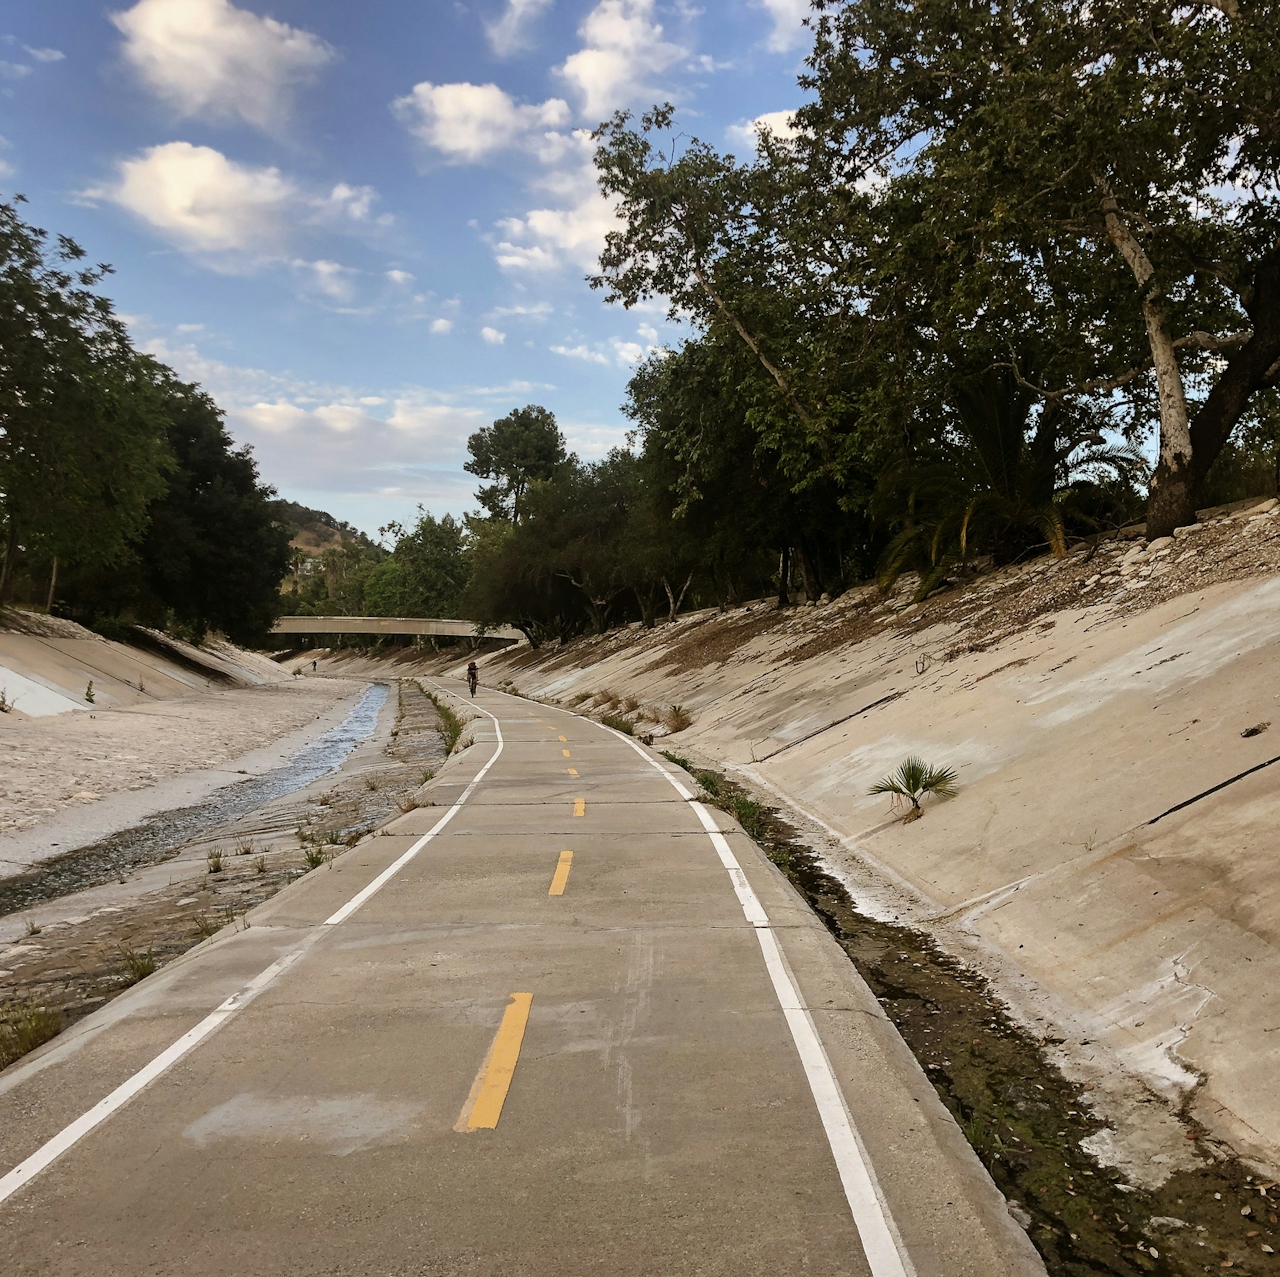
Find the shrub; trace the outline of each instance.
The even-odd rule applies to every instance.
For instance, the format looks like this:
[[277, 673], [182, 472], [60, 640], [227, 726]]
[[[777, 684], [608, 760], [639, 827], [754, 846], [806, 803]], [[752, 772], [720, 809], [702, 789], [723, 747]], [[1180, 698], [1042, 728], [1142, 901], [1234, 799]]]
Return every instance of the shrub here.
[[62, 1017], [58, 1012], [26, 1003], [13, 1003], [0, 1010], [0, 1069], [4, 1067], [56, 1036], [62, 1029]]
[[152, 950], [148, 949], [144, 954], [128, 947], [122, 947], [120, 951], [125, 969], [125, 978], [128, 985], [134, 984], [156, 971], [158, 964]]
[[206, 857], [208, 874], [215, 874], [223, 872], [223, 863], [224, 853], [221, 847], [215, 847], [208, 851]]
[[661, 721], [668, 734], [675, 734], [688, 728], [694, 722], [691, 715], [682, 705], [671, 705], [661, 715]]
[[627, 735], [633, 735], [634, 724], [629, 720], [618, 715], [607, 713], [601, 715], [601, 722], [612, 729]]
[[315, 869], [326, 863], [329, 858], [323, 847], [313, 845], [306, 848], [304, 852], [304, 860], [309, 871]]

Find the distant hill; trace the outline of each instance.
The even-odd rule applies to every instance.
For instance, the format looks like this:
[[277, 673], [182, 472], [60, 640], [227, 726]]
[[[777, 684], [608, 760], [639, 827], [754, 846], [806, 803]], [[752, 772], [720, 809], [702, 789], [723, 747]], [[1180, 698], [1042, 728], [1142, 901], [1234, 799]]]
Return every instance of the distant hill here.
[[276, 503], [277, 516], [289, 532], [291, 545], [312, 556], [318, 556], [326, 550], [340, 548], [344, 545], [354, 544], [372, 548], [375, 543], [365, 534], [346, 522], [338, 519], [326, 512], [306, 507], [296, 502], [281, 500]]

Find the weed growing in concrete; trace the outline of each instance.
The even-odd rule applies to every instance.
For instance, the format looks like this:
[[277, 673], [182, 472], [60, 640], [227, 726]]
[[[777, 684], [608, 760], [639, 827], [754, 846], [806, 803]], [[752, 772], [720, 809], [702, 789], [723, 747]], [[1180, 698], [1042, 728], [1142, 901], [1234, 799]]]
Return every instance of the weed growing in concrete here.
[[883, 778], [869, 789], [869, 795], [892, 794], [896, 803], [899, 798], [906, 798], [911, 804], [903, 819], [903, 824], [918, 819], [923, 815], [921, 800], [927, 793], [939, 798], [952, 797], [957, 793], [955, 769], [933, 767], [915, 755], [907, 757], [895, 772]]
[[63, 1023], [60, 1013], [24, 1002], [16, 1002], [0, 1008], [0, 1070], [55, 1036], [62, 1031]]
[[89, 680], [84, 695], [85, 701], [90, 704], [94, 704], [96, 700], [92, 680]]
[[235, 854], [238, 856], [244, 856], [253, 854], [256, 849], [256, 845], [253, 839], [249, 838], [240, 838], [235, 845]]
[[630, 720], [615, 714], [606, 713], [601, 715], [600, 721], [608, 727], [628, 735], [633, 735], [634, 724]]
[[254, 866], [256, 874], [264, 874], [267, 868], [265, 855], [259, 853], [254, 862]]
[[436, 773], [434, 769], [429, 768], [422, 771], [420, 777], [419, 784], [424, 785], [434, 778]]
[[406, 814], [418, 808], [420, 804], [413, 794], [408, 794], [402, 796], [396, 800], [396, 806], [400, 812]]
[[304, 852], [304, 860], [308, 870], [316, 869], [325, 863], [329, 858], [322, 847], [313, 845], [307, 847]]
[[377, 792], [381, 787], [381, 781], [377, 776], [369, 775], [364, 778], [364, 786], [367, 791], [372, 792]]
[[675, 734], [684, 730], [691, 726], [693, 721], [692, 715], [681, 705], [672, 704], [662, 714], [661, 721], [668, 734]]
[[158, 963], [152, 950], [148, 949], [144, 954], [128, 947], [122, 947], [120, 951], [125, 968], [126, 984], [133, 985], [157, 970]]
[[447, 754], [451, 754], [456, 747], [466, 723], [440, 698], [425, 689], [422, 689], [434, 705], [440, 720], [440, 729]]
[[222, 924], [215, 919], [204, 913], [197, 913], [194, 919], [195, 925], [198, 933], [202, 939], [211, 937], [220, 929]]
[[667, 751], [661, 751], [663, 757], [675, 765], [687, 771], [692, 773], [693, 769], [692, 763], [686, 758]]
[[627, 696], [620, 702], [619, 707], [624, 713], [633, 714], [639, 709], [640, 705], [639, 700], [633, 696]]
[[29, 936], [39, 935], [42, 929], [29, 917], [24, 919], [25, 927], [25, 934]]
[[223, 872], [223, 867], [224, 853], [222, 847], [216, 847], [209, 850], [206, 856], [207, 868], [208, 874], [215, 874]]

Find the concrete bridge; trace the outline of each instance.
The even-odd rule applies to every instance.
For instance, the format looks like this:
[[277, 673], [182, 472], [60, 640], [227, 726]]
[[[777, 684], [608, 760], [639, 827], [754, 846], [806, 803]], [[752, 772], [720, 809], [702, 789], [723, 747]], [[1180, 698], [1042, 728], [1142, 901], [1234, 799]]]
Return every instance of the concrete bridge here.
[[464, 620], [425, 618], [327, 616], [284, 616], [279, 619], [273, 628], [273, 634], [304, 635], [349, 633], [388, 636], [401, 636], [405, 635], [462, 638], [488, 638], [514, 642], [524, 637], [518, 630], [505, 626], [482, 630], [476, 622]]

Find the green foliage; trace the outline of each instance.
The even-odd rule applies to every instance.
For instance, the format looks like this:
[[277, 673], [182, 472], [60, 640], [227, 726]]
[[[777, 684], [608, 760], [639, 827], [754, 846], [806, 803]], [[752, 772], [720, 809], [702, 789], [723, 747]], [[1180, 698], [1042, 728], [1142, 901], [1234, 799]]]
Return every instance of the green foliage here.
[[390, 557], [371, 569], [364, 583], [364, 612], [369, 615], [415, 617], [454, 617], [459, 616], [461, 597], [469, 577], [465, 550], [466, 527], [448, 514], [438, 520], [419, 506], [419, 520], [411, 531], [393, 523], [382, 531], [396, 536], [395, 547]]
[[148, 505], [163, 489], [169, 464], [157, 387], [158, 365], [134, 350], [124, 325], [97, 289], [107, 269], [82, 267], [83, 249], [64, 236], [51, 248], [46, 233], [22, 221], [15, 203], [0, 203], [0, 518], [3, 522], [5, 556], [0, 572], [0, 604], [10, 597], [20, 557], [101, 566], [117, 564], [146, 525]]
[[144, 952], [139, 952], [128, 946], [121, 948], [120, 952], [125, 971], [125, 982], [131, 986], [157, 970], [158, 962], [151, 948]]
[[451, 755], [456, 747], [466, 725], [465, 721], [458, 716], [446, 700], [419, 685], [420, 689], [432, 702], [436, 709], [440, 722], [440, 729], [446, 753]]
[[871, 795], [888, 794], [907, 799], [911, 805], [903, 821], [915, 820], [922, 814], [921, 799], [929, 794], [939, 798], [953, 797], [957, 792], [955, 769], [935, 767], [924, 762], [920, 757], [912, 755], [907, 757], [896, 771], [878, 781], [867, 791]]
[[63, 1028], [62, 1016], [58, 1012], [24, 1002], [14, 1002], [0, 1008], [0, 1070], [57, 1035]]
[[600, 720], [605, 726], [629, 736], [634, 735], [634, 722], [620, 715], [607, 713], [601, 715]]
[[491, 518], [504, 518], [519, 524], [522, 515], [521, 500], [531, 484], [552, 478], [567, 459], [564, 439], [551, 412], [537, 405], [528, 405], [511, 413], [470, 436], [467, 444], [471, 459], [463, 465], [468, 472], [496, 482], [478, 489], [477, 497]]

